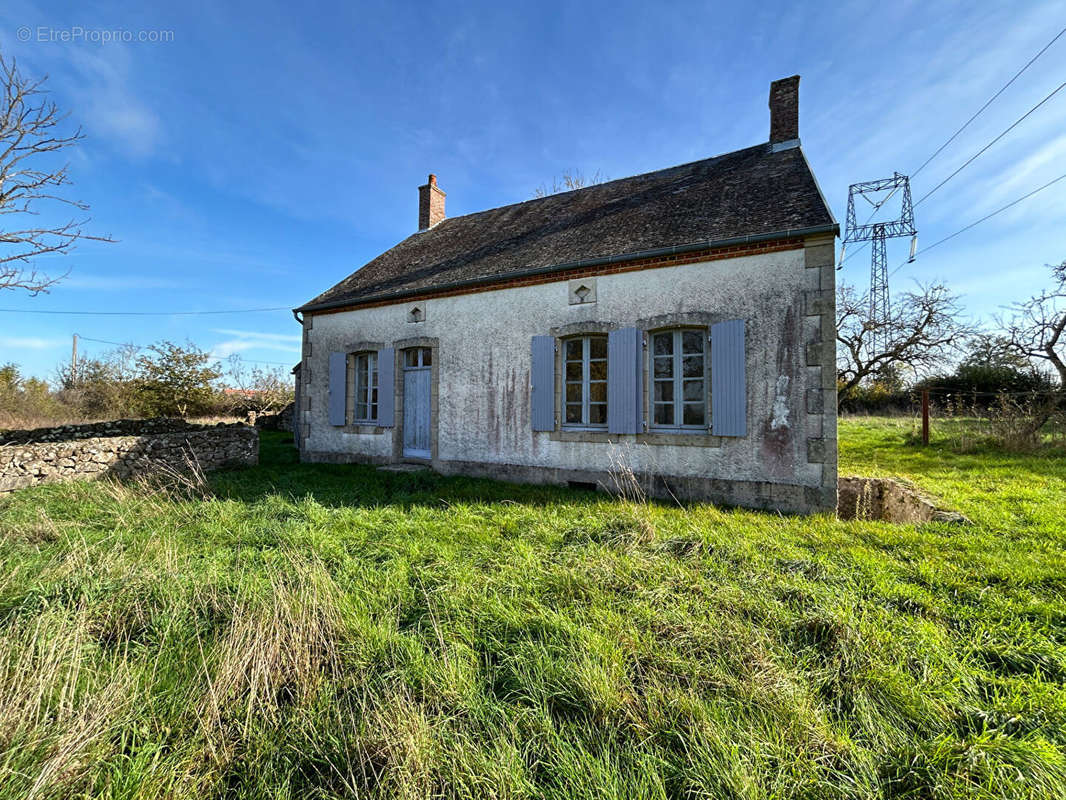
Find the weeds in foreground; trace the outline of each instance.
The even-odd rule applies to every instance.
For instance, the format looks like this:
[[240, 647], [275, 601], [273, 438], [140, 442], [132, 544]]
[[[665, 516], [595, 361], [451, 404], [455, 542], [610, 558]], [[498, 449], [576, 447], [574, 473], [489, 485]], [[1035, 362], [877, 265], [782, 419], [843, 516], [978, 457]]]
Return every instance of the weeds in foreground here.
[[907, 421], [844, 426], [850, 471], [904, 473], [931, 492], [947, 496], [977, 522], [970, 528], [852, 523], [670, 505], [577, 492], [326, 465], [295, 465], [278, 437], [264, 436], [261, 468], [213, 475], [203, 494], [142, 484], [76, 484], [37, 487], [0, 500], [0, 798], [428, 797], [1049, 798], [1066, 795], [1066, 641], [1064, 535], [1056, 515], [1066, 499], [1066, 465], [1034, 456], [1005, 460], [904, 447]]

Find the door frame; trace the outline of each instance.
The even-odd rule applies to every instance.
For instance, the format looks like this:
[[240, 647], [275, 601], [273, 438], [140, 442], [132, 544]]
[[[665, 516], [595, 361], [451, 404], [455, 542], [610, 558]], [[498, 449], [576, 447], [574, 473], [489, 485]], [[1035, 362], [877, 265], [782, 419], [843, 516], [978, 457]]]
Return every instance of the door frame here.
[[[393, 441], [393, 462], [400, 463], [435, 464], [438, 460], [439, 394], [439, 339], [435, 337], [414, 337], [395, 341], [392, 345], [395, 349], [395, 433]], [[431, 352], [430, 383], [430, 459], [404, 456], [404, 351], [415, 347], [428, 348]]]

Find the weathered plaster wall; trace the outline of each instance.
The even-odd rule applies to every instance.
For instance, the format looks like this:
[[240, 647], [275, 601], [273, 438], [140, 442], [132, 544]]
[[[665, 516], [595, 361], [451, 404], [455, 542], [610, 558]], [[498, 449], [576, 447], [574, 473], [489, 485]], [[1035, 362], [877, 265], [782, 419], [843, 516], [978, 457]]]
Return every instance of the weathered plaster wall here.
[[37, 484], [110, 476], [121, 478], [150, 473], [162, 467], [181, 472], [189, 469], [191, 458], [205, 471], [224, 466], [255, 465], [258, 461], [258, 433], [255, 428], [239, 425], [200, 426], [165, 419], [161, 420], [129, 420], [28, 431], [5, 432], [0, 438], [0, 491], [9, 491]]
[[[431, 299], [305, 318], [302, 374], [303, 456], [309, 460], [388, 462], [398, 458], [393, 429], [335, 428], [327, 422], [328, 354], [368, 340], [392, 345], [417, 336], [438, 340], [439, 416], [436, 467], [445, 472], [476, 472], [515, 479], [554, 481], [594, 479], [609, 470], [621, 447], [634, 470], [679, 478], [667, 488], [691, 496], [744, 505], [802, 511], [836, 508], [836, 421], [833, 334], [833, 238], [823, 237], [790, 250], [595, 277], [595, 303], [572, 303], [567, 281]], [[747, 320], [748, 430], [747, 437], [669, 437], [613, 436], [611, 442], [592, 442], [564, 434], [531, 431], [529, 393], [530, 337], [595, 323], [604, 328], [632, 326], [654, 328], [678, 319], [697, 319], [705, 323], [738, 318]], [[414, 305], [425, 311], [422, 322], [408, 322]]]

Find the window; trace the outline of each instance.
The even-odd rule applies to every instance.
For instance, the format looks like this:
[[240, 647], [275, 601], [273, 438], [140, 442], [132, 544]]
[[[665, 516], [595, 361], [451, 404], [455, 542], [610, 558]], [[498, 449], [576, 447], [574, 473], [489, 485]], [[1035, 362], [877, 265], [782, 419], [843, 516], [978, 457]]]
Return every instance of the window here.
[[652, 427], [705, 429], [707, 425], [706, 331], [700, 329], [655, 332], [652, 336]]
[[355, 386], [354, 422], [372, 422], [378, 419], [378, 374], [377, 353], [373, 352], [357, 353], [354, 358]]
[[432, 352], [431, 348], [410, 348], [404, 351], [404, 366], [408, 369], [413, 369], [423, 367], [430, 367], [432, 364]]
[[582, 427], [607, 427], [607, 336], [596, 335], [568, 339], [564, 343], [564, 425]]

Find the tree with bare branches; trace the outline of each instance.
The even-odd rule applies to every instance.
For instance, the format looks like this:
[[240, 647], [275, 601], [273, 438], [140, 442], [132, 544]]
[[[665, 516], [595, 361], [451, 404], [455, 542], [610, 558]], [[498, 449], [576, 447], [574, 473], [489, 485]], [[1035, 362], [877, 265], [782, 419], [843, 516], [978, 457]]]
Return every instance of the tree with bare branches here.
[[[938, 282], [897, 296], [890, 305], [887, 322], [876, 322], [869, 319], [869, 297], [860, 294], [851, 286], [842, 283], [838, 289], [837, 307], [838, 379], [841, 394], [845, 395], [865, 381], [878, 379], [882, 375], [898, 376], [903, 369], [916, 373], [940, 365], [948, 354], [963, 345], [974, 334], [974, 328], [964, 321], [958, 297]], [[884, 346], [874, 346], [873, 342], [884, 340]]]
[[223, 390], [227, 410], [236, 415], [247, 415], [253, 419], [261, 415], [280, 413], [294, 399], [294, 387], [291, 379], [286, 372], [277, 368], [247, 367], [239, 354], [232, 354], [228, 360], [228, 370], [230, 386]]
[[1011, 316], [1007, 321], [1000, 320], [1004, 333], [1003, 341], [1007, 350], [1022, 357], [1038, 370], [1050, 366], [1057, 372], [1060, 393], [1066, 394], [1066, 260], [1059, 264], [1051, 266], [1053, 281], [1051, 288], [1047, 289], [1023, 302], [1017, 303], [1011, 308]]
[[540, 198], [559, 193], [578, 189], [608, 181], [610, 179], [598, 170], [590, 177], [585, 176], [579, 169], [571, 171], [564, 171], [560, 179], [553, 176], [551, 186], [543, 183], [534, 190], [534, 198]]
[[50, 276], [38, 271], [34, 265], [37, 257], [69, 252], [78, 240], [113, 241], [110, 237], [89, 235], [83, 228], [90, 220], [86, 217], [38, 223], [43, 205], [50, 201], [73, 207], [81, 213], [89, 209], [85, 204], [60, 196], [61, 189], [70, 184], [68, 165], [56, 166], [52, 155], [79, 144], [83, 136], [80, 128], [66, 134], [63, 129], [66, 118], [42, 88], [44, 81], [23, 76], [13, 59], [9, 61], [0, 54], [0, 211], [0, 289], [22, 289], [34, 294], [45, 292], [66, 275]]

